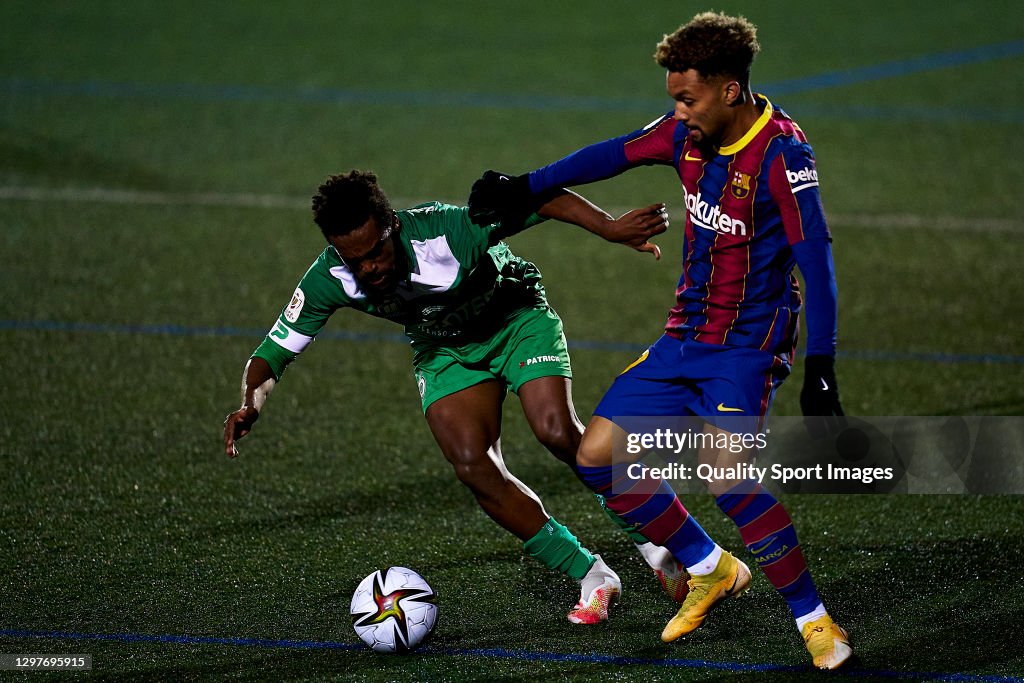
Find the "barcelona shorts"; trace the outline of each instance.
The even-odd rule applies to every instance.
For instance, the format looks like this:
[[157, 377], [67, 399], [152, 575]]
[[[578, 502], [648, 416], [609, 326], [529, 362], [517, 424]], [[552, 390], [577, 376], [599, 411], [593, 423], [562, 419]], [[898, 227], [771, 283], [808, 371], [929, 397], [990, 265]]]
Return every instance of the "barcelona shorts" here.
[[421, 399], [421, 406], [424, 413], [431, 404], [439, 399], [485, 381], [494, 380], [502, 381], [506, 390], [517, 392], [522, 385], [531, 380], [549, 376], [572, 378], [569, 355], [561, 321], [555, 311], [548, 306], [521, 309], [487, 340], [459, 345], [414, 344], [413, 371]]
[[664, 335], [620, 374], [601, 400], [594, 413], [613, 422], [626, 417], [699, 417], [727, 431], [734, 431], [738, 418], [754, 419], [752, 426], [758, 431], [762, 430], [777, 389], [790, 372], [790, 364], [770, 353], [754, 348], [714, 345]]

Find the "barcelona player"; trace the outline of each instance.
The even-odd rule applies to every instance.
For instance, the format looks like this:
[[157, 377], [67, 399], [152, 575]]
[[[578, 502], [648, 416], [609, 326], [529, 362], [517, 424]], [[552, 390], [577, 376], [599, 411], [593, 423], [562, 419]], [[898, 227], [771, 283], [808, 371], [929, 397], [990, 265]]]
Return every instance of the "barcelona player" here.
[[[577, 454], [578, 476], [614, 511], [653, 542], [668, 548], [690, 573], [689, 593], [661, 636], [671, 642], [701, 626], [712, 606], [747, 589], [751, 574], [744, 563], [711, 540], [665, 481], [629, 475], [625, 463], [613, 461], [613, 445], [625, 435], [615, 420], [635, 416], [697, 416], [703, 418], [705, 435], [729, 436], [737, 417], [747, 417], [761, 431], [775, 392], [792, 367], [800, 309], [806, 307], [808, 337], [801, 404], [805, 414], [836, 420], [842, 415], [834, 370], [837, 329], [837, 297], [829, 233], [820, 197], [814, 155], [802, 130], [786, 113], [749, 87], [751, 65], [759, 48], [755, 27], [744, 18], [709, 12], [700, 14], [658, 44], [655, 59], [666, 71], [666, 87], [675, 109], [636, 131], [583, 148], [554, 163], [518, 177], [489, 172], [475, 184], [470, 200], [470, 215], [485, 222], [526, 210], [536, 195], [554, 187], [571, 186], [605, 179], [642, 165], [658, 164], [674, 169], [682, 184], [687, 214], [682, 273], [663, 336], [617, 378], [596, 409]], [[780, 502], [756, 481], [723, 478], [708, 485], [720, 509], [732, 519], [760, 568], [787, 602], [817, 668], [837, 668], [853, 654], [847, 632], [831, 620], [811, 578], [790, 517]], [[709, 445], [699, 450], [699, 461], [726, 465], [749, 461], [751, 455]], [[797, 266], [806, 280], [805, 304], [792, 269]]]
[[[249, 434], [285, 369], [306, 349], [337, 310], [350, 309], [403, 324], [412, 346], [414, 376], [427, 424], [459, 480], [471, 490], [483, 511], [523, 542], [524, 551], [548, 567], [580, 582], [580, 599], [567, 615], [574, 624], [592, 624], [607, 620], [609, 605], [622, 590], [617, 574], [599, 557], [580, 544], [574, 533], [548, 514], [537, 495], [506, 468], [500, 446], [502, 404], [509, 389], [517, 394], [534, 436], [555, 456], [573, 467], [583, 430], [571, 400], [571, 368], [560, 318], [548, 304], [537, 266], [514, 255], [501, 239], [550, 217], [578, 225], [608, 240], [661, 256], [648, 239], [668, 227], [664, 206], [658, 203], [614, 218], [574, 193], [558, 190], [547, 194], [536, 214], [522, 220], [478, 227], [469, 221], [466, 208], [433, 202], [395, 212], [373, 173], [355, 170], [327, 178], [313, 198], [314, 219], [328, 244], [311, 265], [268, 334], [249, 359], [243, 372], [241, 406], [226, 417], [223, 434], [225, 454], [236, 457], [238, 440]], [[686, 577], [672, 556], [609, 514], [633, 539], [670, 594], [680, 600]]]

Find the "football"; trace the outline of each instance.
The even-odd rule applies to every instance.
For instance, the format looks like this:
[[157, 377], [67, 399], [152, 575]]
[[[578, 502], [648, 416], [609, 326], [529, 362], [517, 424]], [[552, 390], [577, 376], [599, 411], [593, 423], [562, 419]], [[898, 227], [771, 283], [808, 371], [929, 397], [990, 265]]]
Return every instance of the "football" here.
[[436, 595], [426, 581], [415, 571], [402, 567], [391, 567], [371, 573], [363, 579], [353, 594], [350, 610], [354, 630], [361, 639], [375, 651], [383, 653], [404, 653], [415, 649], [433, 630], [437, 617]]

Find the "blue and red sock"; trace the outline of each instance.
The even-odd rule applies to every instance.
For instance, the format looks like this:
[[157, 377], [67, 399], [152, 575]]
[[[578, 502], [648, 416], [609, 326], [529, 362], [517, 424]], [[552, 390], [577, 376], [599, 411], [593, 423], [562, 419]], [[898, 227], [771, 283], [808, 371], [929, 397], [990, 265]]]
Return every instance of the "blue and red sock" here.
[[[609, 466], [589, 467], [579, 466], [576, 471], [580, 479], [595, 493], [602, 495], [608, 508], [631, 525], [644, 537], [657, 545], [667, 548], [683, 565], [690, 566], [699, 563], [715, 549], [715, 545], [695, 519], [689, 515], [668, 483], [663, 480], [643, 477], [634, 480], [627, 475], [628, 464], [616, 464]], [[644, 466], [642, 472], [648, 472]]]
[[715, 498], [719, 508], [735, 522], [745, 544], [766, 576], [787, 602], [795, 617], [799, 618], [812, 612], [820, 606], [821, 602], [803, 556], [791, 518], [779, 501], [756, 481], [748, 480], [736, 486], [728, 492]]

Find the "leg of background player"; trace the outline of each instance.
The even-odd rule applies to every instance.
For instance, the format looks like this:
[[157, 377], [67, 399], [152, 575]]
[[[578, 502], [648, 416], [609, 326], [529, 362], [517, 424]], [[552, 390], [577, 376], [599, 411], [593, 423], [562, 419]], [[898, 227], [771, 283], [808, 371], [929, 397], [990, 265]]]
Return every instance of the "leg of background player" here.
[[[549, 376], [530, 380], [519, 388], [518, 393], [526, 418], [537, 439], [554, 456], [568, 465], [576, 472], [576, 457], [584, 432], [584, 428], [575, 411], [571, 396], [571, 379], [559, 376]], [[689, 578], [684, 568], [666, 549], [651, 542], [631, 525], [609, 508], [603, 496], [595, 494], [604, 512], [636, 545], [643, 558], [656, 574], [666, 593], [677, 602], [681, 602], [686, 592], [686, 582]], [[584, 597], [580, 600], [586, 604], [590, 602]]]
[[507, 470], [500, 454], [501, 407], [505, 394], [504, 387], [495, 381], [487, 381], [439, 399], [427, 407], [426, 418], [434, 437], [461, 482], [470, 489], [485, 512], [500, 525], [523, 541], [526, 552], [551, 568], [582, 582], [594, 569], [615, 575], [601, 561], [580, 545], [577, 539], [563, 526], [548, 516], [536, 494]]

